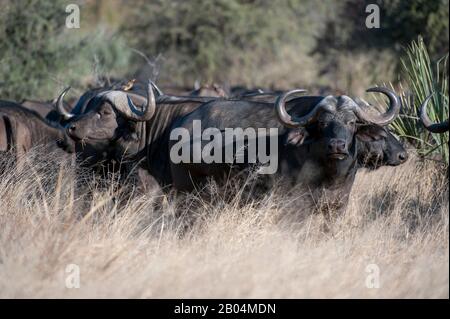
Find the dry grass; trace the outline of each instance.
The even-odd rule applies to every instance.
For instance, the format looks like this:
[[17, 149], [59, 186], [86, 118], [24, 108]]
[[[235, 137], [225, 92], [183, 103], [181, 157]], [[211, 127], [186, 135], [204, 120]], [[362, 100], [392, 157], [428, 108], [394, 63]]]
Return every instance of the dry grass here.
[[[186, 298], [311, 298], [365, 297], [376, 298], [449, 298], [449, 246], [448, 177], [431, 163], [422, 164], [412, 160], [403, 166], [359, 173], [347, 212], [324, 231], [324, 219], [318, 215], [308, 215], [294, 227], [276, 221], [286, 213], [285, 198], [270, 193], [261, 202], [241, 204], [238, 199], [227, 203], [217, 199], [213, 205], [199, 201], [194, 212], [189, 201], [181, 202], [168, 198], [161, 213], [153, 208], [151, 196], [135, 198], [120, 206], [119, 195], [113, 186], [102, 190], [88, 178], [82, 184], [90, 193], [82, 192], [73, 186], [73, 174], [67, 163], [30, 166], [21, 173], [6, 172], [0, 179], [0, 298], [94, 297], [159, 298], [165, 297]], [[69, 263], [80, 266], [80, 289], [68, 289], [65, 284], [68, 275], [65, 271]], [[371, 289], [366, 286], [369, 264], [376, 264], [380, 271], [380, 287]], [[189, 215], [197, 216], [195, 224], [181, 235], [184, 222]]]

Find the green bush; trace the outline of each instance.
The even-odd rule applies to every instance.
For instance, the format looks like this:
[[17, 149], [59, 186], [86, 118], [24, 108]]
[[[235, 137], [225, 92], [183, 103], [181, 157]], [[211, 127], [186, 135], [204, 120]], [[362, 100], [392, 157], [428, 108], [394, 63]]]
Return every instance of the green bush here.
[[[104, 71], [114, 66], [118, 69], [128, 64], [127, 51], [120, 49], [120, 46], [125, 46], [123, 40], [100, 30], [101, 28], [85, 30], [81, 22], [82, 29], [68, 29], [65, 25], [67, 14], [65, 10], [68, 3], [78, 3], [82, 9], [82, 1], [64, 0], [24, 0], [18, 1], [6, 0], [1, 2], [0, 9], [0, 73], [2, 77], [0, 81], [0, 99], [20, 100], [24, 98], [45, 99], [51, 99], [59, 92], [62, 87], [68, 85], [85, 87], [87, 78], [92, 78], [92, 71]], [[96, 64], [97, 68], [92, 67]]]
[[[339, 2], [340, 6], [336, 7], [336, 14], [325, 20], [323, 32], [318, 36], [315, 47], [312, 52], [320, 62], [319, 67], [326, 76], [339, 73], [341, 55], [357, 56], [362, 54], [375, 57], [366, 66], [366, 79], [374, 83], [379, 83], [381, 78], [372, 73], [375, 68], [379, 68], [379, 64], [386, 64], [385, 69], [393, 67], [395, 72], [401, 72], [401, 64], [398, 56], [404, 55], [404, 48], [420, 35], [424, 38], [426, 44], [432, 60], [436, 60], [448, 52], [449, 44], [449, 0], [347, 0]], [[366, 19], [368, 15], [365, 11], [368, 4], [377, 4], [380, 9], [380, 28], [367, 29], [366, 24]], [[385, 73], [383, 81], [386, 82], [397, 80], [391, 74]], [[391, 58], [385, 59], [381, 57], [390, 55], [396, 57], [393, 64]]]
[[[94, 82], [101, 84], [109, 77], [135, 77], [144, 78], [152, 75], [143, 57], [133, 53], [135, 49], [151, 58], [163, 56], [157, 60], [161, 85], [192, 85], [196, 80], [226, 84], [283, 88], [304, 87], [315, 93], [339, 91], [359, 95], [375, 83], [394, 81], [401, 48], [419, 33], [423, 34], [432, 58], [448, 51], [448, 0], [374, 1], [348, 0], [343, 1], [327, 0], [190, 0], [135, 0], [132, 5], [124, 1], [94, 0], [0, 0], [0, 98], [19, 100], [23, 98], [49, 99], [54, 97], [62, 87], [69, 85], [79, 89], [77, 94]], [[370, 2], [380, 3], [382, 19], [380, 31], [365, 29], [365, 4]], [[66, 4], [79, 3], [81, 11], [81, 29], [65, 29]]]
[[[333, 6], [333, 2], [328, 0], [320, 3], [310, 0], [281, 0], [277, 1], [261, 0], [195, 0], [189, 1], [173, 0], [169, 1], [157, 0], [151, 2], [141, 1], [133, 7], [122, 29], [131, 46], [143, 52], [150, 57], [154, 57], [161, 53], [164, 57], [162, 79], [166, 82], [182, 84], [193, 83], [197, 79], [207, 82], [212, 81], [226, 82], [231, 80], [247, 82], [251, 81], [251, 75], [272, 64], [279, 65], [283, 63], [281, 53], [288, 45], [295, 50], [299, 60], [306, 54], [306, 49], [312, 46], [313, 32], [323, 24], [316, 16], [321, 16], [328, 5]], [[299, 69], [296, 74], [302, 74]]]
[[[315, 52], [325, 55], [331, 50], [358, 51], [388, 49], [398, 53], [403, 53], [403, 48], [421, 35], [424, 40], [433, 59], [441, 56], [448, 52], [449, 42], [449, 0], [388, 0], [344, 0], [338, 10], [337, 14], [326, 21], [324, 32], [319, 36]], [[376, 4], [380, 9], [380, 28], [367, 29], [365, 20], [368, 15], [365, 11], [368, 4]]]

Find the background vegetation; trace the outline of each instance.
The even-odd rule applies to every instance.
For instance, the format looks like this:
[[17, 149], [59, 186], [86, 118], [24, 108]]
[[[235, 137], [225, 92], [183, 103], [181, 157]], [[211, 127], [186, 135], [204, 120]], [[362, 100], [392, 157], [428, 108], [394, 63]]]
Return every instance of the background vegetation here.
[[[107, 74], [125, 74], [128, 69], [128, 59], [129, 51], [123, 49], [125, 45], [124, 38], [116, 37], [103, 25], [84, 27], [82, 20], [81, 29], [68, 29], [65, 25], [67, 15], [65, 11], [67, 4], [77, 2], [62, 0], [51, 1], [29, 0], [19, 1], [1, 0], [0, 5], [0, 73], [2, 77], [0, 81], [0, 96], [4, 99], [20, 100], [24, 98], [33, 99], [52, 99], [62, 87], [71, 84], [77, 85], [81, 88], [99, 79], [95, 77], [101, 77], [104, 70], [108, 70]], [[81, 6], [82, 14], [85, 6]]]
[[[60, 86], [70, 84], [82, 87], [102, 77], [156, 76], [162, 84], [192, 86], [195, 80], [225, 84], [241, 84], [282, 88], [297, 86], [322, 87], [358, 94], [368, 85], [383, 81], [398, 80], [400, 58], [411, 41], [422, 35], [434, 62], [448, 52], [448, 0], [376, 1], [347, 0], [343, 1], [285, 0], [276, 1], [262, 0], [162, 0], [129, 2], [121, 0], [56, 0], [1, 0], [0, 5], [0, 69], [1, 73], [0, 94], [3, 98], [47, 98], [55, 94]], [[381, 11], [381, 29], [367, 29], [365, 25], [365, 5], [370, 2], [379, 4]], [[76, 2], [81, 7], [81, 29], [67, 29], [65, 25], [65, 5]], [[135, 53], [134, 49], [157, 61], [157, 72], [149, 69], [144, 58]]]
[[402, 90], [403, 108], [402, 114], [393, 125], [394, 130], [401, 136], [407, 138], [410, 143], [416, 147], [420, 155], [434, 155], [434, 159], [449, 164], [449, 140], [448, 132], [444, 134], [437, 134], [431, 133], [424, 129], [422, 125], [418, 124], [418, 111], [422, 103], [429, 95], [434, 93], [433, 97], [429, 104], [427, 113], [433, 122], [442, 122], [449, 118], [448, 71], [448, 53], [436, 62], [434, 64], [421, 37], [417, 42], [414, 40], [407, 50], [407, 55], [402, 61], [402, 66], [404, 71], [406, 82], [409, 87], [408, 91]]
[[[417, 124], [417, 108], [422, 98], [433, 88], [438, 88], [442, 94], [436, 96], [431, 106], [440, 110], [431, 110], [431, 115], [440, 120], [448, 116], [447, 68], [446, 60], [449, 44], [449, 0], [346, 0], [342, 1], [290, 0], [161, 0], [128, 2], [123, 0], [19, 0], [0, 0], [0, 95], [1, 99], [53, 99], [65, 85], [75, 87], [71, 94], [77, 95], [91, 85], [102, 85], [115, 78], [137, 78], [143, 80], [150, 77], [164, 88], [177, 87], [192, 88], [195, 81], [206, 83], [217, 82], [223, 86], [242, 85], [281, 89], [304, 87], [313, 93], [340, 93], [362, 96], [368, 87], [389, 83], [405, 97], [415, 96], [414, 101], [404, 100], [403, 125], [399, 121], [394, 127], [399, 136], [405, 137], [424, 154], [433, 153], [448, 162], [448, 136], [427, 135]], [[81, 8], [81, 29], [66, 29], [66, 4], [76, 2]], [[371, 2], [380, 6], [381, 20], [380, 29], [366, 29], [366, 6]], [[420, 35], [420, 43], [412, 44]]]

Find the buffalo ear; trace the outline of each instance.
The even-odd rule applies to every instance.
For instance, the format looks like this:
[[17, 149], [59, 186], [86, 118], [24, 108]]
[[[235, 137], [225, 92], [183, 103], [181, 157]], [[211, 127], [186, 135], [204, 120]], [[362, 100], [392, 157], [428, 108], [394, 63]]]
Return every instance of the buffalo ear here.
[[297, 128], [295, 129], [290, 129], [287, 134], [284, 143], [285, 145], [300, 146], [304, 143], [305, 140], [308, 136], [308, 132], [303, 128]]
[[387, 133], [383, 127], [377, 125], [371, 124], [367, 124], [369, 125], [363, 125], [358, 128], [356, 135], [358, 139], [364, 142], [369, 142], [376, 141], [387, 138]]

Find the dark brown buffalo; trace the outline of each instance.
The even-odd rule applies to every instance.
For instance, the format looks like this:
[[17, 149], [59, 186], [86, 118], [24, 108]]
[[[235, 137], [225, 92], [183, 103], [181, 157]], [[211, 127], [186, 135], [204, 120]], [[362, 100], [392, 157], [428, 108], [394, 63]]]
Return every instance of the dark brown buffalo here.
[[62, 142], [65, 138], [64, 131], [59, 127], [50, 123], [41, 117], [37, 112], [31, 111], [14, 102], [6, 101], [0, 101], [0, 150], [3, 154], [8, 153], [12, 154], [15, 160], [20, 161], [24, 154], [37, 145], [48, 145], [55, 149], [57, 148], [57, 143]]
[[[122, 172], [125, 177], [131, 170], [138, 171], [140, 175], [144, 175], [143, 170], [155, 177], [163, 185], [171, 184], [170, 167], [162, 164], [168, 162], [168, 137], [170, 133], [172, 123], [195, 109], [203, 103], [214, 99], [203, 97], [181, 97], [164, 95], [151, 81], [146, 87], [146, 94], [142, 91], [143, 86], [138, 83], [129, 91], [124, 91], [116, 87], [91, 90], [81, 96], [74, 109], [73, 113], [65, 112], [63, 108], [59, 107], [66, 120], [66, 131], [75, 143], [75, 150], [87, 165], [91, 165], [117, 163], [116, 166], [120, 166]], [[151, 97], [151, 114], [145, 117], [136, 117], [130, 111], [124, 112], [124, 110], [138, 109], [135, 104], [145, 104], [148, 100], [144, 95]], [[58, 105], [61, 106], [66, 90], [58, 97]], [[72, 152], [71, 143], [64, 147]], [[122, 96], [120, 100], [113, 99], [112, 96]], [[130, 99], [134, 106], [129, 107]]]
[[51, 121], [58, 122], [60, 118], [60, 116], [54, 106], [54, 102], [52, 101], [45, 101], [29, 100], [25, 99], [19, 104], [25, 108], [35, 112], [39, 114], [42, 118], [47, 119]]

